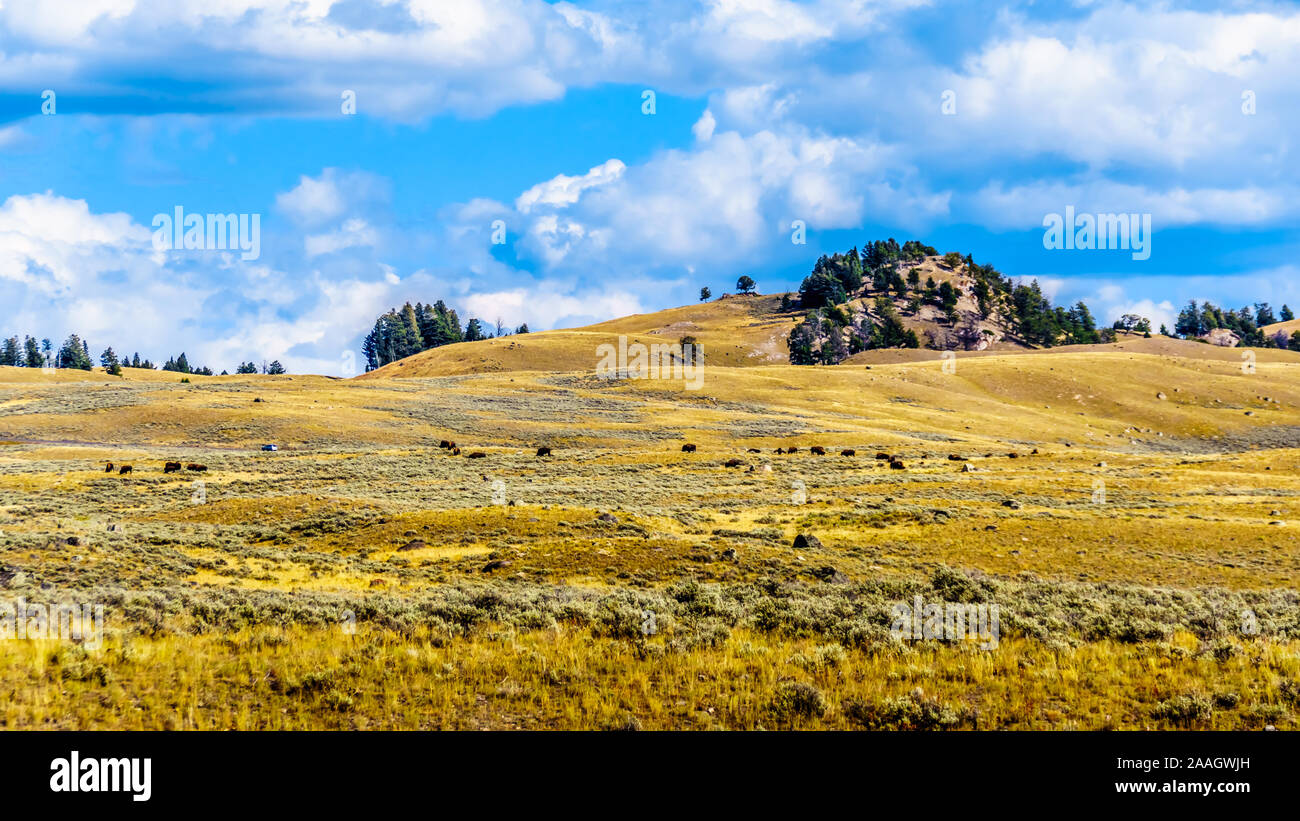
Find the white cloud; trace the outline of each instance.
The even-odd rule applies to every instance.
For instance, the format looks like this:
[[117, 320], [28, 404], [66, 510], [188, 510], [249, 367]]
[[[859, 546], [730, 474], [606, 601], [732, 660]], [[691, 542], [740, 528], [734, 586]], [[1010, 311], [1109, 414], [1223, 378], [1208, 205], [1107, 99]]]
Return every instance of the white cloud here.
[[629, 315], [645, 311], [644, 304], [637, 295], [623, 290], [608, 291], [596, 288], [567, 293], [559, 293], [551, 286], [540, 283], [529, 287], [465, 295], [462, 302], [466, 310], [464, 318], [472, 316], [492, 323], [500, 316], [504, 326], [513, 329], [526, 322], [534, 330], [585, 325], [613, 317]]
[[1156, 233], [1165, 228], [1194, 225], [1244, 226], [1274, 223], [1294, 217], [1300, 207], [1290, 189], [1270, 189], [1254, 186], [1231, 189], [1208, 188], [1191, 190], [1176, 185], [1162, 191], [1144, 186], [1099, 179], [1087, 182], [1039, 181], [1007, 188], [1000, 182], [992, 182], [972, 194], [959, 197], [959, 212], [973, 221], [997, 229], [1037, 229], [1046, 214], [1063, 214], [1067, 206], [1072, 206], [1076, 213], [1135, 213], [1152, 215], [1152, 229]]
[[343, 195], [336, 183], [337, 171], [330, 168], [324, 170], [319, 178], [312, 178], [305, 175], [301, 176], [298, 185], [289, 191], [279, 194], [276, 199], [277, 207], [301, 224], [316, 224], [336, 218], [344, 213], [346, 206]]
[[0, 149], [12, 147], [26, 142], [30, 142], [30, 137], [18, 126], [0, 127]]
[[378, 236], [375, 230], [362, 219], [354, 218], [346, 221], [339, 230], [323, 234], [307, 236], [304, 240], [305, 254], [310, 257], [333, 253], [343, 249], [377, 245]]
[[626, 169], [624, 163], [617, 159], [611, 159], [598, 166], [591, 168], [586, 174], [579, 176], [558, 175], [550, 180], [533, 186], [518, 197], [515, 203], [517, 210], [526, 215], [537, 206], [553, 206], [562, 207], [576, 203], [584, 190], [610, 184], [620, 178]]
[[[0, 301], [8, 307], [3, 333], [51, 338], [56, 344], [72, 332], [88, 340], [95, 356], [110, 344], [120, 354], [138, 353], [159, 362], [185, 351], [192, 364], [231, 370], [241, 361], [279, 359], [294, 372], [340, 373], [356, 339], [402, 293], [405, 284], [390, 266], [348, 264], [340, 277], [322, 270], [284, 271], [264, 261], [244, 263], [226, 253], [158, 252], [151, 246], [152, 230], [121, 213], [95, 213], [86, 202], [46, 193], [8, 197], [0, 207]], [[373, 245], [373, 230], [361, 219], [349, 219], [338, 231], [306, 238], [310, 252], [323, 254], [340, 248]]]
[[[857, 227], [868, 215], [897, 219], [901, 212], [919, 220], [944, 214], [948, 208], [947, 194], [926, 191], [889, 148], [871, 143], [812, 134], [796, 127], [777, 132], [764, 131], [748, 136], [732, 131], [713, 134], [690, 149], [661, 152], [640, 165], [627, 168], [613, 160], [581, 177], [561, 176], [531, 188], [518, 198], [513, 222], [525, 223], [518, 251], [541, 262], [548, 271], [616, 270], [694, 265], [707, 262], [742, 264], [768, 251], [775, 242], [787, 242], [792, 220], [803, 220], [813, 231]], [[617, 174], [606, 170], [615, 162]]]
[[696, 140], [700, 142], [708, 142], [712, 137], [716, 127], [716, 120], [710, 110], [706, 110], [692, 128], [692, 132]]

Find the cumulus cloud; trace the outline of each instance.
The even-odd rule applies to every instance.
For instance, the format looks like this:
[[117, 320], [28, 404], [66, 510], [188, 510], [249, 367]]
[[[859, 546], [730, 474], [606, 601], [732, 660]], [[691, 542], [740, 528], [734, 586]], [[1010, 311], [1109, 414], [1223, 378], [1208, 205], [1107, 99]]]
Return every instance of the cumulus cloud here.
[[[337, 276], [315, 269], [287, 271], [264, 263], [243, 263], [227, 252], [155, 251], [150, 229], [122, 213], [95, 213], [86, 201], [45, 194], [10, 196], [0, 207], [0, 297], [8, 307], [5, 334], [29, 334], [59, 342], [71, 332], [85, 337], [98, 352], [111, 344], [120, 353], [135, 353], [159, 361], [184, 351], [195, 365], [206, 364], [219, 372], [247, 359], [281, 359], [291, 370], [340, 373], [356, 337], [400, 293], [401, 281], [373, 263]], [[320, 254], [368, 240], [364, 222], [346, 221], [340, 231], [307, 239], [320, 244]]]
[[976, 191], [958, 198], [958, 209], [963, 216], [995, 229], [1024, 229], [1040, 227], [1046, 214], [1063, 214], [1068, 205], [1078, 213], [1126, 213], [1151, 214], [1153, 230], [1193, 225], [1240, 226], [1272, 224], [1295, 217], [1299, 207], [1290, 188], [1272, 190], [1257, 186], [1228, 189], [1207, 188], [1191, 190], [1176, 185], [1163, 190], [1108, 180], [1080, 182], [1053, 180], [1006, 187], [1000, 182], [993, 182]]
[[346, 221], [339, 230], [321, 234], [307, 236], [304, 241], [306, 254], [309, 258], [332, 253], [349, 248], [368, 246], [374, 246], [377, 241], [377, 233], [363, 219], [355, 218]]
[[[1040, 229], [1043, 215], [1062, 211], [1151, 213], [1157, 255], [1166, 227], [1277, 231], [1294, 224], [1300, 176], [1290, 137], [1300, 124], [1300, 12], [1281, 5], [1244, 3], [1222, 12], [1112, 3], [1014, 5], [971, 21], [957, 47], [922, 36], [908, 27], [919, 1], [666, 0], [655, 4], [514, 0], [85, 0], [51, 14], [40, 0], [6, 0], [0, 8], [0, 97], [51, 87], [113, 115], [183, 112], [338, 118], [341, 91], [354, 90], [360, 115], [420, 123], [440, 114], [486, 117], [504, 107], [560, 100], [571, 89], [616, 83], [694, 98], [707, 105], [689, 132], [665, 136], [667, 148], [639, 158], [596, 156], [561, 173], [429, 204], [433, 224], [398, 225], [382, 171], [313, 167], [272, 200], [265, 259], [254, 264], [155, 252], [139, 223], [51, 193], [10, 197], [0, 209], [0, 282], [30, 316], [39, 301], [44, 322], [73, 306], [78, 332], [111, 334], [125, 310], [138, 311], [162, 351], [199, 336], [224, 340], [209, 355], [229, 358], [246, 338], [253, 354], [325, 365], [339, 358], [324, 350], [404, 299], [456, 297], [469, 312], [539, 327], [670, 304], [700, 286], [693, 272], [748, 266], [789, 248], [791, 222], [803, 220], [811, 232], [901, 227], [918, 234], [956, 222], [995, 231]], [[1108, 290], [1101, 276], [1041, 278], [1059, 299], [1091, 298], [1098, 314], [1164, 312], [1184, 298], [1236, 299], [1231, 287], [1286, 297], [1294, 270], [1262, 267], [1245, 279], [1187, 276], [1164, 281], [1127, 279], [1123, 291]], [[0, 128], [0, 149], [34, 143], [26, 123]], [[939, 1], [916, 12], [923, 21], [963, 9]], [[494, 245], [497, 219], [510, 229], [506, 246]], [[940, 110], [944, 91], [955, 93], [955, 113]]]
[[586, 174], [579, 176], [558, 175], [550, 180], [531, 187], [516, 199], [516, 208], [522, 213], [527, 214], [538, 206], [553, 206], [562, 207], [576, 203], [585, 190], [609, 184], [622, 176], [627, 167], [619, 159], [611, 159], [589, 170]]
[[347, 213], [353, 213], [386, 202], [388, 197], [386, 181], [370, 173], [357, 171], [343, 172], [336, 168], [324, 168], [317, 177], [302, 175], [295, 187], [276, 196], [276, 207], [301, 226], [316, 226], [337, 219]]
[[886, 147], [790, 129], [780, 133], [765, 131], [748, 136], [733, 131], [715, 134], [692, 149], [665, 151], [632, 168], [614, 159], [580, 177], [561, 176], [529, 189], [517, 200], [515, 220], [526, 224], [520, 250], [552, 269], [599, 267], [641, 259], [660, 266], [686, 266], [705, 262], [752, 257], [779, 241], [787, 241], [792, 222], [800, 219], [815, 230], [855, 227], [865, 218], [908, 210], [919, 218], [933, 217], [947, 210], [947, 196], [924, 190], [911, 169], [895, 166], [895, 154]]

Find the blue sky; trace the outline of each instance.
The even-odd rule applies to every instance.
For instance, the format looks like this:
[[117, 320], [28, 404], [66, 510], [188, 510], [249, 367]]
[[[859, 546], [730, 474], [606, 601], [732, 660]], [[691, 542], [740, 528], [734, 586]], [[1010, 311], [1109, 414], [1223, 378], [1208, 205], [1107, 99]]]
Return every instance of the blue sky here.
[[[794, 289], [819, 255], [891, 235], [973, 255], [1013, 277], [1037, 277], [1060, 302], [1084, 299], [1104, 320], [1132, 310], [1166, 322], [1188, 298], [1236, 306], [1263, 300], [1299, 309], [1296, 134], [1300, 134], [1300, 12], [1291, 4], [954, 3], [751, 0], [555, 3], [520, 0], [78, 1], [60, 5], [7, 0], [0, 10], [0, 296], [4, 332], [61, 338], [68, 333], [160, 360], [181, 351], [220, 372], [245, 359], [281, 359], [292, 371], [345, 374], [373, 317], [392, 305], [443, 298], [467, 317], [544, 330], [691, 302], [704, 284], [720, 294], [749, 273], [766, 293]], [[1151, 258], [1137, 261], [1125, 250], [1045, 250], [1043, 218], [1071, 206], [1080, 212], [1151, 214]], [[261, 254], [254, 260], [218, 250], [158, 250], [151, 239], [154, 215], [185, 212], [259, 214]], [[807, 244], [790, 242], [794, 220], [807, 224]], [[356, 115], [340, 111], [344, 91], [355, 92]], [[505, 244], [491, 242], [495, 219], [506, 225]], [[46, 89], [55, 91], [53, 114], [41, 113]], [[643, 113], [646, 90], [654, 91], [654, 114]]]

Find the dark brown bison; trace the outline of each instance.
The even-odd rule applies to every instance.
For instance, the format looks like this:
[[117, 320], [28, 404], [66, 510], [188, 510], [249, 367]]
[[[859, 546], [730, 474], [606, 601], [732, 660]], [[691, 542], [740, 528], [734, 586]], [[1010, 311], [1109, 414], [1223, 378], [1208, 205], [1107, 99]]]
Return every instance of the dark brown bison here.
[[182, 468], [181, 462], [167, 461], [164, 466], [164, 473], [167, 474], [180, 471]]
[[901, 460], [897, 459], [891, 460], [889, 465], [891, 469], [900, 470], [905, 469], [905, 464]]
[[120, 475], [123, 475], [132, 472], [132, 465], [122, 465], [118, 471]]
[[461, 451], [460, 451], [459, 447], [453, 447], [451, 450], [452, 455], [459, 455]]
[[105, 473], [111, 473], [114, 469], [114, 463], [108, 462], [105, 469]]
[[442, 449], [451, 449], [453, 446], [451, 442], [447, 440], [441, 440], [438, 446]]
[[683, 444], [680, 451], [687, 453], [692, 453], [696, 452], [697, 448], [696, 444], [687, 443], [689, 444]]
[[876, 453], [874, 458], [877, 460], [887, 460], [892, 461], [892, 456], [889, 454], [882, 451]]
[[950, 461], [966, 461], [965, 457], [955, 454], [949, 454], [947, 458]]
[[724, 466], [728, 468], [733, 468], [742, 466], [744, 464], [742, 460], [737, 458], [733, 458], [724, 463]]
[[202, 472], [207, 471], [206, 465], [195, 463], [189, 463], [185, 466], [187, 470], [197, 472]]
[[775, 449], [774, 453], [779, 454], [784, 454], [785, 450], [783, 448], [777, 447], [779, 448]]
[[810, 453], [814, 455], [826, 455], [825, 447], [820, 446], [812, 446], [810, 449]]
[[786, 449], [786, 454], [792, 454], [798, 451], [798, 447], [792, 446]]
[[752, 453], [761, 453], [761, 450], [757, 448], [749, 448], [748, 447], [747, 452]]
[[552, 455], [552, 448], [544, 446], [538, 448], [536, 454], [539, 457]]
[[466, 458], [474, 459], [481, 458], [485, 458], [487, 454], [481, 451], [475, 451], [468, 454]]
[[848, 457], [856, 456], [856, 449], [843, 449], [840, 455]]
[[1011, 452], [1007, 454], [1008, 458], [1014, 459], [1019, 458], [1019, 454], [1015, 452]]

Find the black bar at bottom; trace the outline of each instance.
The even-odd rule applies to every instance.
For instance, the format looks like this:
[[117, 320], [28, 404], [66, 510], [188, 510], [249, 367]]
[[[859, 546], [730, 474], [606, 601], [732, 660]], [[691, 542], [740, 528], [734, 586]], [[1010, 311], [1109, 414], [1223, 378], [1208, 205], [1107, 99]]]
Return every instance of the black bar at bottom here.
[[[425, 802], [459, 796], [472, 803], [571, 806], [679, 807], [689, 793], [691, 809], [816, 800], [818, 794], [860, 801], [887, 794], [970, 808], [982, 802], [1045, 800], [1052, 806], [1155, 806], [1193, 801], [1220, 809], [1288, 799], [1294, 782], [1295, 740], [1284, 733], [607, 733], [257, 733], [0, 732], [0, 770], [6, 807], [53, 810], [115, 806], [128, 812], [234, 809], [333, 810], [389, 804], [434, 808]], [[148, 759], [148, 800], [143, 799], [144, 759]], [[61, 774], [81, 776], [76, 792]]]

